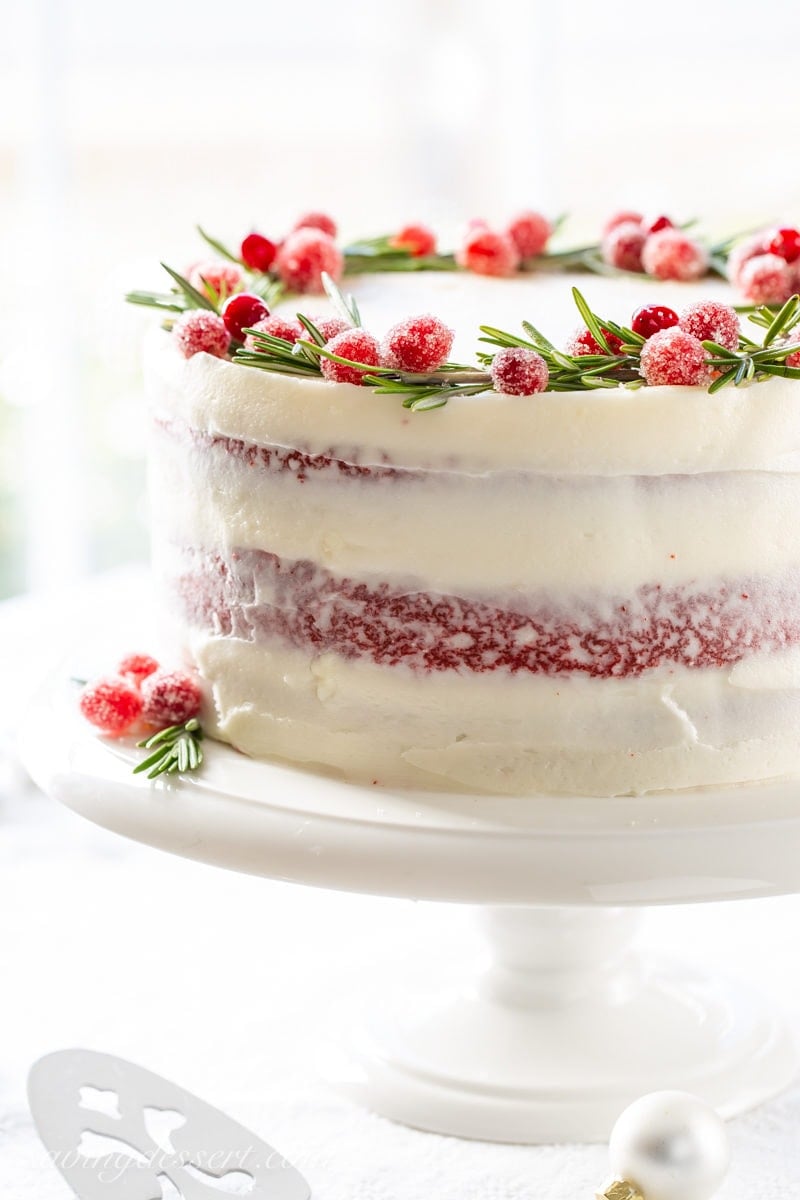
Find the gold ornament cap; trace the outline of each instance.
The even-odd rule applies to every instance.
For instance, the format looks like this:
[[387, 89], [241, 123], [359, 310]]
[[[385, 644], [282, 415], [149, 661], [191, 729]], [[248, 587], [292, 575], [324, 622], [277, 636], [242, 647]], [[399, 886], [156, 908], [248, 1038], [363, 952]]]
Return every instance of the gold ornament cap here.
[[604, 1189], [595, 1193], [596, 1200], [644, 1200], [642, 1193], [634, 1186], [623, 1180], [615, 1179], [605, 1185]]

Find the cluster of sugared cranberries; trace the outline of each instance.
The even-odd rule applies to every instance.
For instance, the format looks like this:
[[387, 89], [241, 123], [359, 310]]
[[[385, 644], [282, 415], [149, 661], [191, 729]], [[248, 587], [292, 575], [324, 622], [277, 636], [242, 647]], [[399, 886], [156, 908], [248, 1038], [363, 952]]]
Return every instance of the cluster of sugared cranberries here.
[[784, 227], [776, 229], [766, 229], [745, 239], [733, 248], [728, 259], [728, 274], [731, 281], [747, 301], [753, 304], [780, 305], [796, 292], [800, 291], [800, 231], [794, 228]]
[[389, 239], [389, 243], [393, 248], [404, 250], [413, 257], [421, 257], [435, 254], [437, 245], [436, 235], [427, 226], [420, 224], [410, 224], [403, 227]]
[[435, 316], [426, 314], [409, 318], [394, 325], [388, 332], [381, 345], [381, 358], [384, 366], [411, 373], [424, 373], [437, 370], [447, 359], [453, 343], [454, 332]]
[[222, 318], [207, 309], [192, 309], [180, 315], [175, 321], [172, 328], [172, 335], [179, 350], [186, 359], [197, 353], [204, 352], [219, 358], [226, 356], [230, 345], [231, 337]]
[[338, 356], [363, 365], [358, 368], [320, 357], [320, 366], [323, 376], [330, 381], [362, 384], [364, 375], [372, 367], [381, 367], [412, 374], [425, 374], [438, 370], [447, 359], [453, 342], [453, 331], [431, 313], [408, 318], [394, 325], [388, 332], [380, 345], [374, 336], [362, 329], [351, 328], [336, 318], [314, 322], [324, 336], [329, 328], [335, 331], [325, 345], [325, 349]]
[[532, 395], [546, 390], [549, 380], [549, 370], [543, 358], [535, 351], [520, 347], [510, 347], [499, 350], [492, 360], [490, 371], [494, 390], [500, 394], [520, 396]]
[[123, 734], [138, 722], [158, 728], [181, 724], [199, 714], [203, 697], [201, 685], [197, 676], [183, 671], [164, 671], [155, 659], [148, 655], [138, 653], [128, 655], [120, 661], [113, 673], [99, 677], [85, 685], [79, 699], [79, 710], [88, 721], [103, 732], [115, 736]]
[[223, 303], [229, 297], [244, 287], [244, 272], [238, 264], [225, 261], [210, 260], [194, 264], [188, 272], [189, 281], [195, 289], [212, 301], [215, 305]]
[[696, 279], [706, 272], [708, 265], [708, 253], [702, 245], [675, 226], [668, 216], [646, 217], [637, 212], [623, 211], [613, 215], [605, 225], [601, 242], [601, 254], [605, 262], [618, 269], [645, 273], [657, 278], [686, 281]]
[[552, 231], [552, 224], [542, 215], [531, 210], [519, 213], [503, 230], [493, 230], [484, 220], [474, 220], [469, 223], [466, 234], [455, 256], [459, 266], [478, 274], [501, 277], [511, 275], [524, 260], [543, 254]]

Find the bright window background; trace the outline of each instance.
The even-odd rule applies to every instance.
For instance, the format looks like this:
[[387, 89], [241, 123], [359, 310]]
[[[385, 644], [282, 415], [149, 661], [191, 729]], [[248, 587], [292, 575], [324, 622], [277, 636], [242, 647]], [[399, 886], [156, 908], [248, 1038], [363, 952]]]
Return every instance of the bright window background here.
[[159, 258], [181, 266], [197, 255], [196, 222], [232, 241], [252, 226], [277, 233], [304, 208], [327, 208], [340, 220], [345, 237], [382, 232], [409, 218], [425, 219], [450, 235], [472, 214], [501, 219], [522, 204], [575, 214], [568, 237], [581, 237], [619, 204], [715, 218], [711, 232], [725, 233], [760, 219], [800, 220], [800, 173], [797, 169], [799, 11], [794, 4], [622, 4], [409, 0], [404, 4], [330, 3], [227, 5], [201, 0], [139, 0], [131, 6], [90, 0], [0, 0], [4, 31], [0, 46], [0, 594], [57, 588], [66, 581], [147, 554], [139, 342], [150, 316], [122, 305], [125, 289], [159, 284]]

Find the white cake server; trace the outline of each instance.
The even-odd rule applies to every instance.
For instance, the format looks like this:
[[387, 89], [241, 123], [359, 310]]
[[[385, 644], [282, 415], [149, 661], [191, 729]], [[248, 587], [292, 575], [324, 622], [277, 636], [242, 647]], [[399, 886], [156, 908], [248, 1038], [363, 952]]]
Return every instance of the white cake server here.
[[302, 1175], [276, 1150], [223, 1113], [173, 1083], [123, 1059], [87, 1050], [73, 1049], [52, 1053], [35, 1062], [28, 1077], [28, 1098], [37, 1130], [55, 1165], [80, 1200], [225, 1200], [232, 1196], [245, 1196], [252, 1200], [309, 1200], [311, 1190]]

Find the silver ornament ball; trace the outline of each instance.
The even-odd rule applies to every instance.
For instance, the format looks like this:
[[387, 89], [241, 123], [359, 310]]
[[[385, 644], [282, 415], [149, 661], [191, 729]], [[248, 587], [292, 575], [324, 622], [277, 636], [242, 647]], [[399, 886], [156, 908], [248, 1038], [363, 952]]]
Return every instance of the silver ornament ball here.
[[622, 1112], [612, 1131], [609, 1147], [610, 1165], [616, 1176], [636, 1186], [647, 1200], [708, 1200], [720, 1185], [729, 1166], [730, 1150], [725, 1124], [712, 1107], [687, 1091], [657, 1091], [641, 1097]]

